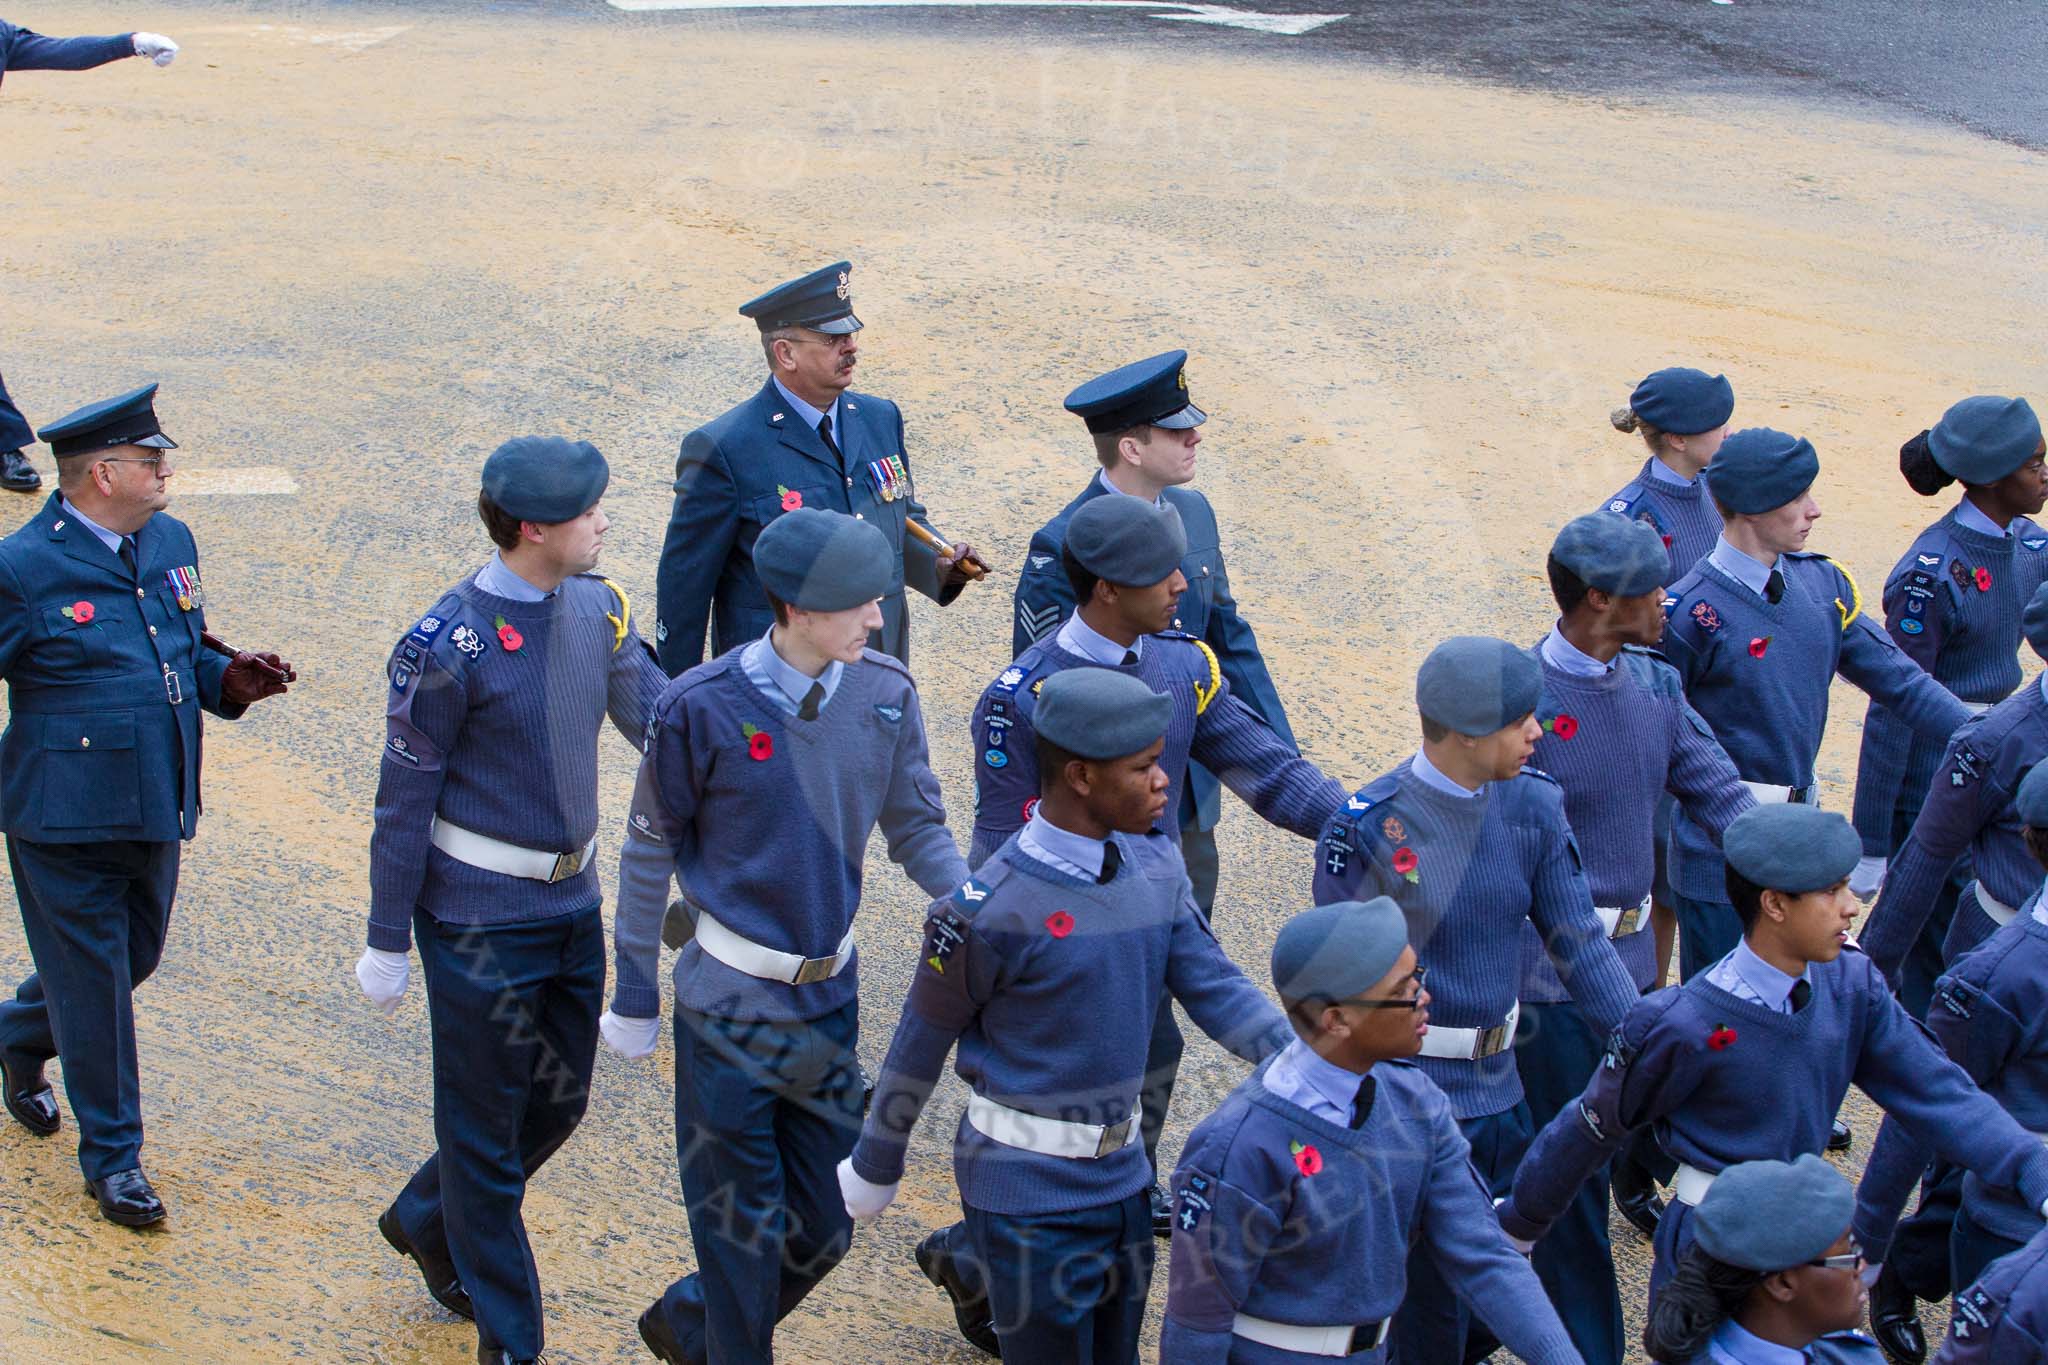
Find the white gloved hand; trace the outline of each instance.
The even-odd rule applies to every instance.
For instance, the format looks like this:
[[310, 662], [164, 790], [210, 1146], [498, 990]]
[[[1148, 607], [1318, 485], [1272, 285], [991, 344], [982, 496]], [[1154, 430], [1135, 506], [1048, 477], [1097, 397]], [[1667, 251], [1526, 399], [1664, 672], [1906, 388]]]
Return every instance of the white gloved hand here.
[[899, 1184], [880, 1185], [868, 1181], [853, 1171], [850, 1157], [838, 1163], [836, 1171], [845, 1207], [850, 1216], [857, 1221], [868, 1221], [880, 1215], [895, 1199]]
[[1887, 858], [1865, 856], [1860, 858], [1848, 880], [1849, 889], [1861, 901], [1867, 904], [1877, 896], [1885, 878], [1888, 862]]
[[405, 994], [410, 974], [408, 953], [367, 948], [355, 968], [355, 975], [365, 996], [388, 1016], [392, 1015]]
[[[1526, 1257], [1532, 1254], [1535, 1242], [1514, 1236], [1502, 1228], [1502, 1235], [1509, 1244], [1517, 1251]], [[1500, 1210], [1508, 1201], [1505, 1197], [1495, 1199], [1493, 1206], [1497, 1217]]]
[[599, 1026], [602, 1039], [611, 1050], [626, 1058], [636, 1059], [646, 1057], [655, 1049], [660, 1029], [660, 1017], [636, 1018], [620, 1016], [607, 1009], [600, 1017]]
[[168, 66], [174, 60], [180, 49], [177, 43], [165, 36], [143, 32], [136, 32], [131, 36], [135, 55], [150, 58], [158, 68]]

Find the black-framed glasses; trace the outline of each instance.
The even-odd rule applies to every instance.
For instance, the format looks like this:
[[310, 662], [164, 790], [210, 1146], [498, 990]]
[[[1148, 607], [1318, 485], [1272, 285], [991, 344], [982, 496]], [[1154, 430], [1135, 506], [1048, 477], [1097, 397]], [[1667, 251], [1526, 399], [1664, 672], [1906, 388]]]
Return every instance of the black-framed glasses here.
[[1850, 1251], [1809, 1261], [1807, 1265], [1835, 1270], [1851, 1270], [1861, 1268], [1866, 1262], [1863, 1249], [1852, 1240]]
[[1423, 994], [1423, 985], [1428, 969], [1418, 962], [1411, 976], [1414, 986], [1414, 993], [1409, 997], [1394, 999], [1352, 998], [1330, 1003], [1366, 1009], [1400, 1009], [1412, 1011], [1420, 1007]]

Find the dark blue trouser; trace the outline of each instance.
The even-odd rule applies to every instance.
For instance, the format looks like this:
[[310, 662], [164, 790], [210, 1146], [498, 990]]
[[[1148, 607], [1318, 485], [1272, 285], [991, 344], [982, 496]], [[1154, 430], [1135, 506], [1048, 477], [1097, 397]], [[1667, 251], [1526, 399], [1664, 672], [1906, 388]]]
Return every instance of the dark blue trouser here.
[[[1609, 1236], [1607, 1171], [1604, 1166], [1585, 1181], [1579, 1192], [1538, 1243], [1532, 1257], [1533, 1267], [1586, 1365], [1622, 1365], [1624, 1330]], [[1604, 1040], [1573, 1003], [1523, 1003], [1515, 1043], [1515, 1056], [1533, 1131], [1540, 1131], [1555, 1115], [1576, 1102], [1604, 1056]]]
[[522, 1358], [538, 1357], [544, 1346], [543, 1309], [537, 1272], [520, 1212], [527, 1181], [569, 1137], [586, 1111], [605, 979], [605, 940], [600, 910], [594, 907], [549, 919], [485, 927], [443, 923], [416, 909], [414, 929], [427, 991], [432, 1039], [436, 1151], [415, 1173], [395, 1202], [399, 1223], [417, 1251], [450, 1257], [474, 1306], [480, 1345]]
[[1677, 893], [1674, 908], [1678, 921], [1680, 940], [1680, 981], [1684, 982], [1732, 952], [1742, 937], [1740, 918], [1732, 905], [1723, 901], [1702, 901]]
[[863, 1087], [857, 1058], [858, 1006], [851, 1003], [817, 1019], [792, 1022], [740, 1022], [677, 1009], [675, 1102], [678, 1163], [698, 1269], [671, 1284], [657, 1305], [690, 1360], [739, 1365], [771, 1361], [773, 1328], [837, 1265], [849, 1246], [852, 1227], [838, 1186], [836, 1166], [851, 1153], [861, 1127]]
[[0, 376], [0, 452], [24, 449], [35, 442], [31, 428], [6, 390], [4, 376]]
[[1939, 1302], [1970, 1283], [1951, 1279], [1952, 1240], [1958, 1221], [1965, 1170], [1936, 1158], [1922, 1176], [1920, 1199], [1912, 1214], [1898, 1222], [1886, 1261], [1916, 1298], [1924, 1302]]
[[2004, 1237], [1981, 1226], [1972, 1219], [1966, 1209], [1959, 1209], [1954, 1224], [1951, 1245], [1951, 1276], [1958, 1291], [1975, 1283], [1992, 1261], [2020, 1249], [2023, 1243]]
[[60, 1057], [64, 1086], [79, 1134], [79, 1163], [89, 1181], [137, 1167], [144, 1139], [131, 991], [153, 973], [160, 959], [176, 889], [180, 852], [178, 841], [111, 841], [69, 844], [41, 843], [9, 836], [7, 849], [27, 941], [36, 969], [0, 1007], [0, 1046], [25, 1069]]
[[[1456, 1365], [1483, 1357], [1492, 1348], [1493, 1336], [1483, 1324], [1483, 1314], [1464, 1302], [1442, 1276], [1425, 1240], [1412, 1245], [1407, 1262], [1407, 1295], [1393, 1322], [1391, 1359], [1403, 1365]], [[1534, 1137], [1528, 1104], [1525, 1100], [1505, 1112], [1457, 1121], [1470, 1145], [1473, 1164], [1495, 1198], [1508, 1194], [1517, 1167]]]
[[[1172, 996], [1163, 992], [1149, 1042], [1140, 1101], [1140, 1127], [1148, 1162], [1153, 1168], [1155, 1180], [1159, 1180], [1156, 1153], [1184, 1048], [1184, 1037], [1175, 1019]], [[1181, 851], [1197, 905], [1206, 917], [1212, 912], [1219, 871], [1219, 861], [1215, 834], [1188, 824], [1181, 828]]]
[[1129, 1365], [1135, 1361], [1156, 1254], [1147, 1193], [1143, 1189], [1119, 1201], [1068, 1213], [1040, 1215], [1003, 1215], [963, 1206], [968, 1238], [988, 1276], [990, 1305], [1005, 1365]]

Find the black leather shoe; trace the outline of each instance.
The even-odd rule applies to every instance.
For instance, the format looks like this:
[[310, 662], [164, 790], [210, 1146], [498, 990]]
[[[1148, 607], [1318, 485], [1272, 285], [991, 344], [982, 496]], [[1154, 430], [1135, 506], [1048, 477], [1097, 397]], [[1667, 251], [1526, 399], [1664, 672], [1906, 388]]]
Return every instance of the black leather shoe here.
[[1646, 1171], [1635, 1162], [1624, 1159], [1615, 1164], [1610, 1185], [1616, 1208], [1629, 1223], [1647, 1239], [1654, 1240], [1667, 1203]]
[[474, 1321], [474, 1307], [451, 1260], [422, 1255], [406, 1238], [394, 1205], [386, 1209], [377, 1220], [378, 1230], [391, 1247], [414, 1262], [431, 1297], [452, 1313], [466, 1320]]
[[87, 1192], [95, 1196], [101, 1213], [107, 1220], [126, 1227], [141, 1228], [157, 1223], [166, 1217], [166, 1208], [154, 1191], [145, 1173], [138, 1166], [88, 1183]]
[[1153, 1236], [1162, 1240], [1170, 1240], [1173, 1227], [1173, 1209], [1170, 1199], [1162, 1188], [1155, 1183], [1148, 1193], [1149, 1206]]
[[35, 492], [42, 486], [42, 478], [19, 449], [0, 453], [0, 486], [13, 491], [26, 492]]
[[638, 1320], [639, 1335], [649, 1351], [658, 1359], [673, 1365], [689, 1365], [681, 1343], [674, 1334], [661, 1310], [661, 1303], [657, 1301], [641, 1314]]
[[1830, 1152], [1847, 1152], [1853, 1145], [1853, 1133], [1849, 1126], [1839, 1118], [1832, 1122], [1831, 1131], [1826, 1143], [1826, 1150]]
[[485, 1348], [480, 1343], [477, 1353], [478, 1365], [539, 1365], [539, 1357], [519, 1357], [507, 1350], [500, 1348]]
[[1900, 1365], [1924, 1365], [1928, 1349], [1924, 1331], [1917, 1317], [1917, 1304], [1914, 1296], [1894, 1269], [1888, 1265], [1881, 1269], [1870, 1293], [1869, 1310], [1873, 1333], [1887, 1356]]
[[963, 1284], [952, 1256], [944, 1244], [948, 1231], [944, 1229], [929, 1235], [917, 1245], [914, 1254], [919, 1269], [932, 1284], [944, 1292], [952, 1304], [958, 1330], [964, 1339], [992, 1357], [1001, 1359], [1001, 1347], [993, 1326], [992, 1312], [985, 1293], [975, 1294]]
[[61, 1128], [61, 1118], [51, 1088], [43, 1078], [41, 1066], [10, 1065], [5, 1055], [0, 1053], [0, 1101], [11, 1116], [37, 1137], [53, 1136]]

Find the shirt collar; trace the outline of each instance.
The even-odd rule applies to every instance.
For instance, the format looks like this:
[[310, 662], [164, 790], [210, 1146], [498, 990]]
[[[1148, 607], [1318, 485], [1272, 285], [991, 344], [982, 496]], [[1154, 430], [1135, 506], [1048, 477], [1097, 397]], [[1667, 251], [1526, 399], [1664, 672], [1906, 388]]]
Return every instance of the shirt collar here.
[[111, 531], [99, 525], [84, 514], [60, 494], [59, 499], [60, 507], [70, 517], [88, 530], [110, 550], [118, 553], [120, 544], [124, 537], [119, 533]]
[[1959, 500], [1953, 517], [1959, 526], [1996, 538], [2009, 539], [2015, 534], [2012, 526], [2000, 527], [1980, 509], [1967, 495]]
[[820, 704], [828, 703], [843, 673], [845, 665], [839, 660], [832, 660], [818, 678], [811, 678], [782, 658], [772, 644], [772, 627], [770, 632], [748, 646], [749, 653], [743, 656], [742, 662], [749, 672], [765, 678], [778, 690], [799, 706], [814, 684], [822, 684], [825, 690]]
[[1739, 942], [1732, 955], [1732, 968], [1770, 1009], [1783, 1010], [1795, 982], [1809, 979], [1810, 967], [1802, 970], [1797, 977], [1788, 975], [1764, 960], [1751, 949], [1746, 939]]
[[1708, 557], [1711, 562], [1724, 573], [1760, 596], [1764, 593], [1770, 574], [1781, 566], [1782, 555], [1766, 565], [1733, 546], [1723, 534], [1718, 538]]
[[2048, 882], [2044, 882], [2043, 886], [2036, 889], [2029, 903], [2029, 912], [2034, 920], [2048, 926]]
[[1444, 774], [1429, 761], [1424, 750], [1418, 749], [1415, 753], [1411, 766], [1412, 773], [1426, 785], [1458, 798], [1469, 799], [1477, 797], [1484, 788], [1479, 791], [1469, 790]]
[[1697, 486], [1697, 479], [1688, 479], [1674, 471], [1660, 459], [1653, 457], [1647, 462], [1646, 469], [1649, 476], [1654, 481], [1684, 489], [1691, 489]]
[[1067, 831], [1053, 824], [1035, 807], [1033, 814], [1019, 834], [1019, 845], [1027, 854], [1060, 870], [1091, 879], [1099, 878], [1103, 863], [1104, 842]]
[[1766, 1341], [1750, 1333], [1731, 1318], [1724, 1321], [1711, 1337], [1709, 1359], [1734, 1361], [1744, 1365], [1807, 1365], [1811, 1358], [1802, 1350]]
[[1581, 650], [1563, 636], [1560, 629], [1555, 625], [1541, 646], [1542, 659], [1570, 677], [1601, 677], [1612, 671], [1619, 657], [1604, 663]]
[[809, 428], [815, 431], [821, 418], [829, 411], [833, 418], [834, 441], [844, 449], [844, 442], [840, 435], [839, 399], [836, 395], [829, 409], [819, 410], [795, 395], [777, 377], [771, 377], [771, 381], [782, 398]]
[[501, 552], [494, 552], [493, 556], [476, 574], [475, 581], [477, 589], [491, 595], [518, 602], [541, 602], [552, 596], [521, 577], [504, 563]]
[[[1103, 489], [1107, 492], [1121, 496], [1137, 496], [1126, 493], [1109, 480], [1106, 469], [1098, 471], [1097, 481]], [[1152, 500], [1153, 505], [1158, 506], [1163, 500], [1163, 493]]]
[[1361, 1083], [1365, 1079], [1362, 1075], [1335, 1065], [1320, 1056], [1303, 1040], [1297, 1038], [1283, 1050], [1280, 1061], [1285, 1063], [1299, 1080], [1341, 1111], [1348, 1123]]
[[1087, 624], [1077, 609], [1065, 622], [1056, 636], [1056, 644], [1069, 652], [1092, 662], [1109, 666], [1121, 666], [1126, 652], [1134, 652], [1141, 659], [1146, 638], [1141, 636], [1128, 648], [1102, 635]]

